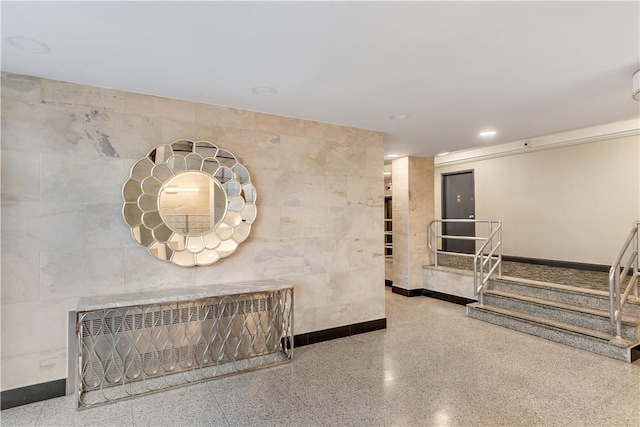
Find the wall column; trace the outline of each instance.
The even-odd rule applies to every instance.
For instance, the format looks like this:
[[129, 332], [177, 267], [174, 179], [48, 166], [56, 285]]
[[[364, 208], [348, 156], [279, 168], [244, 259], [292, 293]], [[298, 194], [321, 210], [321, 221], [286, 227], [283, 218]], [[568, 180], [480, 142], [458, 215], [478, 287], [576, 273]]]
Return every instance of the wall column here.
[[392, 202], [393, 234], [393, 286], [408, 290], [423, 288], [422, 271], [423, 265], [432, 263], [427, 244], [427, 226], [435, 217], [434, 182], [434, 158], [403, 157], [392, 161]]

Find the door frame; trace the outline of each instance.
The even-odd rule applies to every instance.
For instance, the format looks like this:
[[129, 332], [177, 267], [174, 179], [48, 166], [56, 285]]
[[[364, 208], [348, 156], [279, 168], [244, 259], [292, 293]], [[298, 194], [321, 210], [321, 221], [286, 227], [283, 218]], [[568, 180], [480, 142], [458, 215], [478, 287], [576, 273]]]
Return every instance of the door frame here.
[[[441, 206], [440, 219], [447, 219], [445, 216], [446, 207], [445, 198], [445, 176], [459, 175], [460, 174], [471, 173], [473, 193], [474, 213], [474, 218], [476, 213], [475, 204], [475, 172], [473, 168], [467, 169], [450, 172], [445, 172], [441, 173]], [[446, 245], [446, 239], [443, 239], [442, 244], [442, 250], [445, 251], [447, 250]], [[444, 234], [445, 225], [446, 224], [442, 223], [442, 234]], [[473, 235], [475, 236], [475, 226]]]

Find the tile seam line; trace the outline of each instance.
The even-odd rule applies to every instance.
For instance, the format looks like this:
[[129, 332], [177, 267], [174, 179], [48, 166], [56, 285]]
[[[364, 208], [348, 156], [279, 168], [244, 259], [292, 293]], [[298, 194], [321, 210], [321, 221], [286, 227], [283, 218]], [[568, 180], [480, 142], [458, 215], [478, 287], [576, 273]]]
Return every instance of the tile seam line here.
[[216, 404], [227, 424], [227, 426], [231, 427], [231, 424], [228, 419], [226, 414], [216, 396], [215, 393], [211, 387], [212, 383], [212, 381], [207, 381], [206, 384], [209, 391], [213, 398], [216, 403]]
[[37, 426], [39, 425], [41, 416], [42, 416], [42, 413], [46, 404], [46, 400], [41, 407], [39, 412], [38, 415], [38, 416], [34, 425]]

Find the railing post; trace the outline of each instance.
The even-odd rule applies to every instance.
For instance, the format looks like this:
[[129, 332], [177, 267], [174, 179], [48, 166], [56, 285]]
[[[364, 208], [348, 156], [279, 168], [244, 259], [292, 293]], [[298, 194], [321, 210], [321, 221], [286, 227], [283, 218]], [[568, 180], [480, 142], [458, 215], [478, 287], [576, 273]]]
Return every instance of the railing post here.
[[483, 303], [483, 299], [484, 289], [483, 290], [484, 282], [484, 255], [483, 251], [480, 251], [479, 270], [480, 268], [479, 277], [480, 275], [479, 281], [480, 285], [479, 286], [478, 296], [479, 298], [479, 302], [482, 307]]
[[438, 231], [438, 222], [434, 222], [433, 225], [433, 243], [434, 259], [434, 263], [437, 268], [438, 265], [438, 243], [437, 239]]
[[499, 262], [498, 273], [498, 277], [502, 277], [502, 246], [503, 248], [502, 241], [502, 233], [501, 222], [499, 222], [498, 225], [499, 229], [498, 233], [500, 245], [499, 250]]
[[614, 279], [615, 287], [615, 310], [614, 315], [616, 322], [616, 338], [621, 339], [621, 318], [620, 283], [620, 275], [616, 274]]
[[476, 256], [474, 256], [473, 263], [473, 269], [474, 289], [474, 295], [477, 295], [477, 262], [478, 260]]
[[[640, 254], [638, 250], [639, 249], [640, 229], [640, 222], [635, 223], [636, 227], [635, 232], [635, 237], [633, 241], [633, 249], [636, 253], [636, 255], [633, 264], [633, 276], [640, 276], [639, 270], [639, 266]], [[634, 286], [634, 294], [637, 299], [639, 295], [638, 290], [639, 287], [637, 279]]]
[[[490, 238], [489, 247], [489, 253], [492, 254], [493, 252], [493, 236], [491, 233], [493, 233], [493, 221], [489, 221], [489, 229], [490, 233], [489, 233]], [[493, 255], [489, 256], [489, 272], [493, 266]]]
[[613, 325], [615, 324], [615, 286], [614, 281], [615, 283], [614, 274], [614, 267], [612, 266], [609, 273], [609, 289], [610, 305], [609, 303], [610, 311], [610, 324]]
[[[488, 224], [488, 232], [487, 236], [489, 239], [491, 235], [493, 230], [492, 229], [492, 221], [489, 221]], [[491, 247], [490, 246], [490, 251], [491, 253], [492, 245], [492, 240], [493, 240], [492, 238], [490, 243], [489, 243]], [[491, 261], [490, 262], [491, 264]]]
[[483, 303], [484, 279], [485, 261], [484, 252], [482, 251], [480, 255], [479, 269], [480, 269], [479, 290], [479, 298], [481, 302], [482, 305]]

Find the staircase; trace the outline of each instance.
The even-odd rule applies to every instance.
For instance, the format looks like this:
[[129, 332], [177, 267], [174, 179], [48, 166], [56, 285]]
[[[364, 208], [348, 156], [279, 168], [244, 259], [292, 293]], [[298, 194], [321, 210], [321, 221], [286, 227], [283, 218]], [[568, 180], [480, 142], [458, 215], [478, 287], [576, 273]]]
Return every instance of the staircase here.
[[616, 328], [610, 324], [610, 301], [609, 292], [503, 276], [490, 279], [484, 292], [484, 304], [474, 303], [467, 305], [467, 313], [469, 317], [530, 334], [613, 358], [629, 362], [640, 359], [640, 298], [629, 297], [622, 311], [621, 337], [616, 337]]
[[[429, 270], [458, 271], [458, 277], [449, 283], [440, 279], [436, 285], [447, 289], [434, 289], [443, 293], [461, 292], [467, 279], [478, 302], [467, 305], [467, 316], [484, 321], [631, 363], [640, 358], [640, 299], [637, 294], [640, 283], [640, 221], [635, 222], [618, 256], [612, 265], [607, 276], [602, 273], [585, 272], [567, 268], [532, 267], [515, 262], [502, 262], [502, 223], [496, 220], [454, 219], [432, 220], [428, 227], [427, 243], [434, 256], [434, 266], [425, 266]], [[468, 236], [446, 235], [443, 231], [443, 224], [452, 222], [472, 222], [477, 230], [487, 226], [486, 236]], [[475, 240], [478, 248], [473, 255], [447, 252], [439, 248], [443, 246], [442, 242], [451, 239]], [[424, 275], [425, 290], [436, 286]]]

